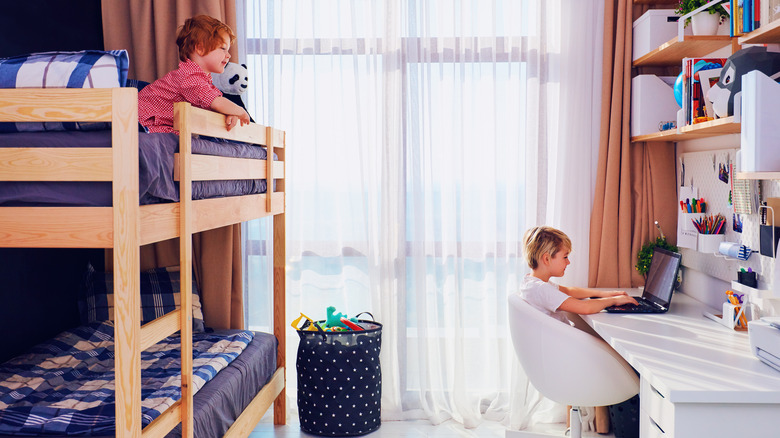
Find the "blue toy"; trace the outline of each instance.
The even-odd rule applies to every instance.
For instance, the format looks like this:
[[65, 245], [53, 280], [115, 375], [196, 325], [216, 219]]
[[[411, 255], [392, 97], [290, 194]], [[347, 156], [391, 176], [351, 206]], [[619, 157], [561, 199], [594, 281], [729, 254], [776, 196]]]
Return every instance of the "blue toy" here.
[[336, 313], [335, 314], [336, 310], [334, 306], [329, 306], [326, 310], [327, 317], [326, 318], [326, 326], [331, 328], [335, 327], [350, 328], [342, 322], [340, 318], [346, 318], [350, 321], [354, 323], [358, 322], [357, 318], [347, 318], [347, 315], [341, 313], [341, 312]]
[[682, 107], [682, 103], [683, 81], [683, 73], [681, 72], [678, 76], [674, 84], [674, 95], [678, 106]]

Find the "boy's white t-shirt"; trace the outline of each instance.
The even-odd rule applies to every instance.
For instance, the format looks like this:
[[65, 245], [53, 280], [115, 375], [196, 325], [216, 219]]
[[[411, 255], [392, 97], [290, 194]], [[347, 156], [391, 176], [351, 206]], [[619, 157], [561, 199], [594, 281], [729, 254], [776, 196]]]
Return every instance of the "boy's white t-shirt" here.
[[527, 273], [519, 289], [519, 293], [521, 297], [535, 308], [552, 317], [564, 322], [569, 323], [568, 319], [564, 312], [556, 310], [569, 296], [560, 290], [557, 284], [550, 282], [546, 282]]

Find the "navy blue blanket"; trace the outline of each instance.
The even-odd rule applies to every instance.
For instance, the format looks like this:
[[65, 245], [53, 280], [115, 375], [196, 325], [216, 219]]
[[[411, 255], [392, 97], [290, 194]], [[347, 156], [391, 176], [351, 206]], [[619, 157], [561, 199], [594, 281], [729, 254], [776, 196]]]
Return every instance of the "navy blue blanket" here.
[[[64, 332], [53, 339], [35, 347], [28, 353], [0, 365], [0, 434], [16, 435], [48, 435], [113, 434], [115, 415], [113, 357], [113, 326], [108, 323], [95, 323]], [[142, 423], [146, 426], [180, 398], [180, 343], [178, 337], [169, 337], [142, 353]], [[252, 332], [240, 331], [227, 335], [219, 335], [212, 333], [198, 333], [193, 335], [193, 386], [196, 392], [241, 353], [253, 338]]]

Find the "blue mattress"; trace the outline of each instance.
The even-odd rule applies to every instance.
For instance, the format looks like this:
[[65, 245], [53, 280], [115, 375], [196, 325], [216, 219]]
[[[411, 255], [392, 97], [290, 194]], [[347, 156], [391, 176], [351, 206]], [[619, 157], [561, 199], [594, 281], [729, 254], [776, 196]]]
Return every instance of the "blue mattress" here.
[[[203, 386], [194, 396], [194, 436], [199, 437], [222, 436], [238, 416], [265, 384], [269, 382], [276, 369], [277, 340], [273, 335], [256, 331], [252, 339], [241, 354]], [[166, 436], [171, 438], [181, 436], [181, 426], [179, 425]], [[215, 332], [227, 336], [240, 332], [239, 330], [219, 330]], [[47, 434], [49, 435], [23, 435], [32, 436], [62, 437], [67, 435]], [[107, 435], [91, 435], [87, 433], [79, 436], [93, 436], [102, 437]], [[17, 435], [0, 435], [0, 438], [5, 438]]]
[[[0, 182], [0, 206], [110, 206], [112, 197], [110, 182]], [[174, 153], [178, 151], [179, 140], [177, 135], [166, 133], [139, 133], [139, 200], [142, 205], [166, 202], [178, 202], [178, 182], [173, 181]], [[0, 134], [0, 147], [111, 147], [111, 130], [97, 131], [73, 131]], [[227, 180], [223, 181], [193, 181], [193, 200], [217, 197], [264, 193], [266, 189], [266, 180]], [[199, 137], [194, 137], [192, 141], [192, 152], [199, 154], [244, 158], [265, 159], [266, 151], [264, 147], [249, 144]]]

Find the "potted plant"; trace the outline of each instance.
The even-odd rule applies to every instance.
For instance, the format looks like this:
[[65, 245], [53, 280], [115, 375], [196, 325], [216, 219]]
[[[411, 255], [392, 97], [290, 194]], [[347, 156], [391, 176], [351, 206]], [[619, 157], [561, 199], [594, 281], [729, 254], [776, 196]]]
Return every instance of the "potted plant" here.
[[651, 241], [642, 246], [637, 255], [637, 263], [635, 267], [640, 274], [646, 277], [648, 271], [653, 257], [653, 248], [658, 247], [675, 252], [679, 252], [678, 247], [667, 242], [666, 237], [658, 237], [653, 241]]
[[[717, 34], [718, 26], [724, 22], [728, 14], [722, 4], [719, 2], [685, 20], [685, 27], [691, 22], [694, 35], [713, 35]], [[710, 2], [707, 0], [680, 0], [675, 11], [680, 16], [687, 14]]]

